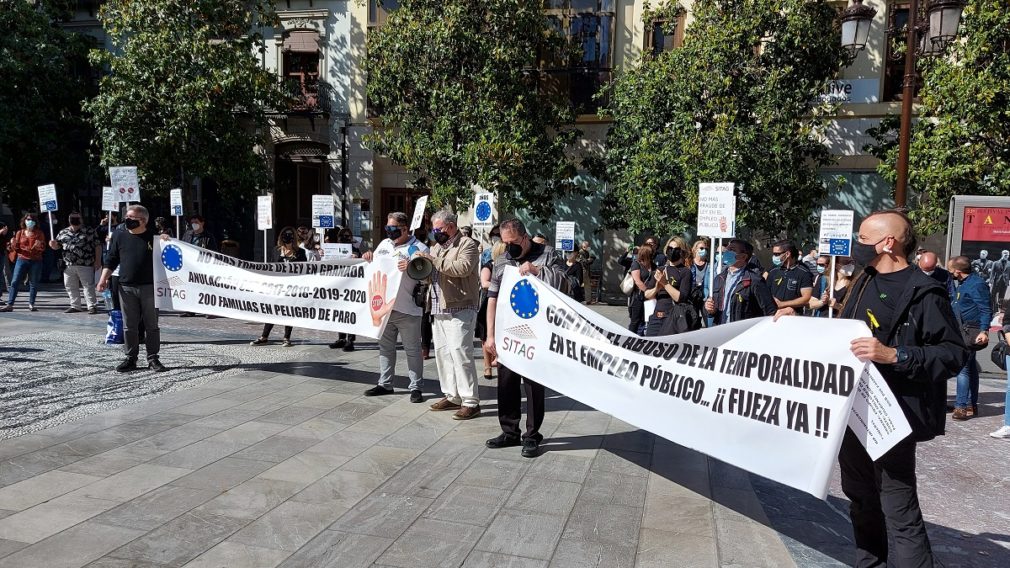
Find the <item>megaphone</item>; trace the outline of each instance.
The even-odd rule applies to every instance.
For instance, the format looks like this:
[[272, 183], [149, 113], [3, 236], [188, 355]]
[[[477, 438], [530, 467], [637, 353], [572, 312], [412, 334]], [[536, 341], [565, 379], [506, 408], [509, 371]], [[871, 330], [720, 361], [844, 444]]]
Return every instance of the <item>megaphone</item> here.
[[428, 278], [431, 274], [433, 270], [433, 263], [427, 258], [418, 256], [410, 260], [407, 265], [406, 274], [410, 277], [416, 280], [423, 280]]

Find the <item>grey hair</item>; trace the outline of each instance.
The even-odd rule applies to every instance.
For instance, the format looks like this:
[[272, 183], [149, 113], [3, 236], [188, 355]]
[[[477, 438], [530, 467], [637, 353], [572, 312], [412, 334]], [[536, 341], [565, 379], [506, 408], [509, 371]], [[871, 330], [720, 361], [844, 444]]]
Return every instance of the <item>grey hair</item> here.
[[455, 213], [448, 209], [441, 209], [433, 214], [431, 217], [431, 222], [440, 221], [444, 223], [456, 225], [458, 217]]
[[391, 212], [387, 215], [387, 219], [395, 219], [398, 224], [409, 224], [410, 219], [408, 217], [404, 212], [397, 211]]
[[502, 231], [507, 230], [516, 232], [520, 236], [524, 236], [527, 234], [527, 230], [523, 222], [517, 219], [510, 219], [500, 223], [499, 230]]
[[141, 217], [146, 221], [149, 220], [149, 213], [147, 208], [138, 204], [134, 204], [136, 205], [131, 205], [126, 209], [135, 213]]

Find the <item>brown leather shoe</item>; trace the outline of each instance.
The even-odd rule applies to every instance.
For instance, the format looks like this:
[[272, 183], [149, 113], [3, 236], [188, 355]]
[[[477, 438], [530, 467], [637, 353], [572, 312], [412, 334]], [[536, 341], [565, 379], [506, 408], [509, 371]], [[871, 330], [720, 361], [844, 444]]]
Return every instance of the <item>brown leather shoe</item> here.
[[455, 420], [466, 420], [474, 418], [480, 416], [481, 412], [479, 405], [474, 407], [463, 407], [455, 413], [453, 414], [452, 418]]
[[969, 417], [968, 413], [968, 409], [963, 407], [956, 407], [952, 415], [952, 419], [958, 421], [966, 421]]
[[461, 405], [451, 402], [448, 398], [444, 398], [430, 405], [430, 409], [433, 411], [438, 411], [457, 410], [461, 408]]
[[978, 407], [977, 405], [973, 405], [965, 408], [967, 417], [974, 417], [979, 415], [978, 411]]

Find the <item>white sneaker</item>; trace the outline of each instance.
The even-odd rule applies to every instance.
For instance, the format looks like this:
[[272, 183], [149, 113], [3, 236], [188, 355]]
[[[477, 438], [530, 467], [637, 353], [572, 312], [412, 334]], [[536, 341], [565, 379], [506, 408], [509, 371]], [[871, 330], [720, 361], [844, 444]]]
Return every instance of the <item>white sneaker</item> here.
[[989, 434], [991, 437], [996, 438], [1005, 439], [1010, 438], [1010, 426], [1004, 425], [999, 429]]

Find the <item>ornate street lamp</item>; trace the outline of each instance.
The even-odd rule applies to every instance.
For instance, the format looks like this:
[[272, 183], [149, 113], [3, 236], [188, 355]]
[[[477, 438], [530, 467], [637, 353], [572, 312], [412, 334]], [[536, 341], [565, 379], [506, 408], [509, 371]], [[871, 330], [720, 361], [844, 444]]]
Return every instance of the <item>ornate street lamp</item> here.
[[862, 4], [862, 0], [854, 0], [853, 4], [846, 8], [840, 15], [841, 31], [841, 47], [848, 49], [853, 55], [864, 48], [867, 42], [871, 23], [876, 13], [875, 9]]
[[935, 0], [930, 3], [928, 10], [928, 41], [934, 45], [936, 51], [944, 51], [950, 43], [956, 39], [965, 3], [964, 0]]

